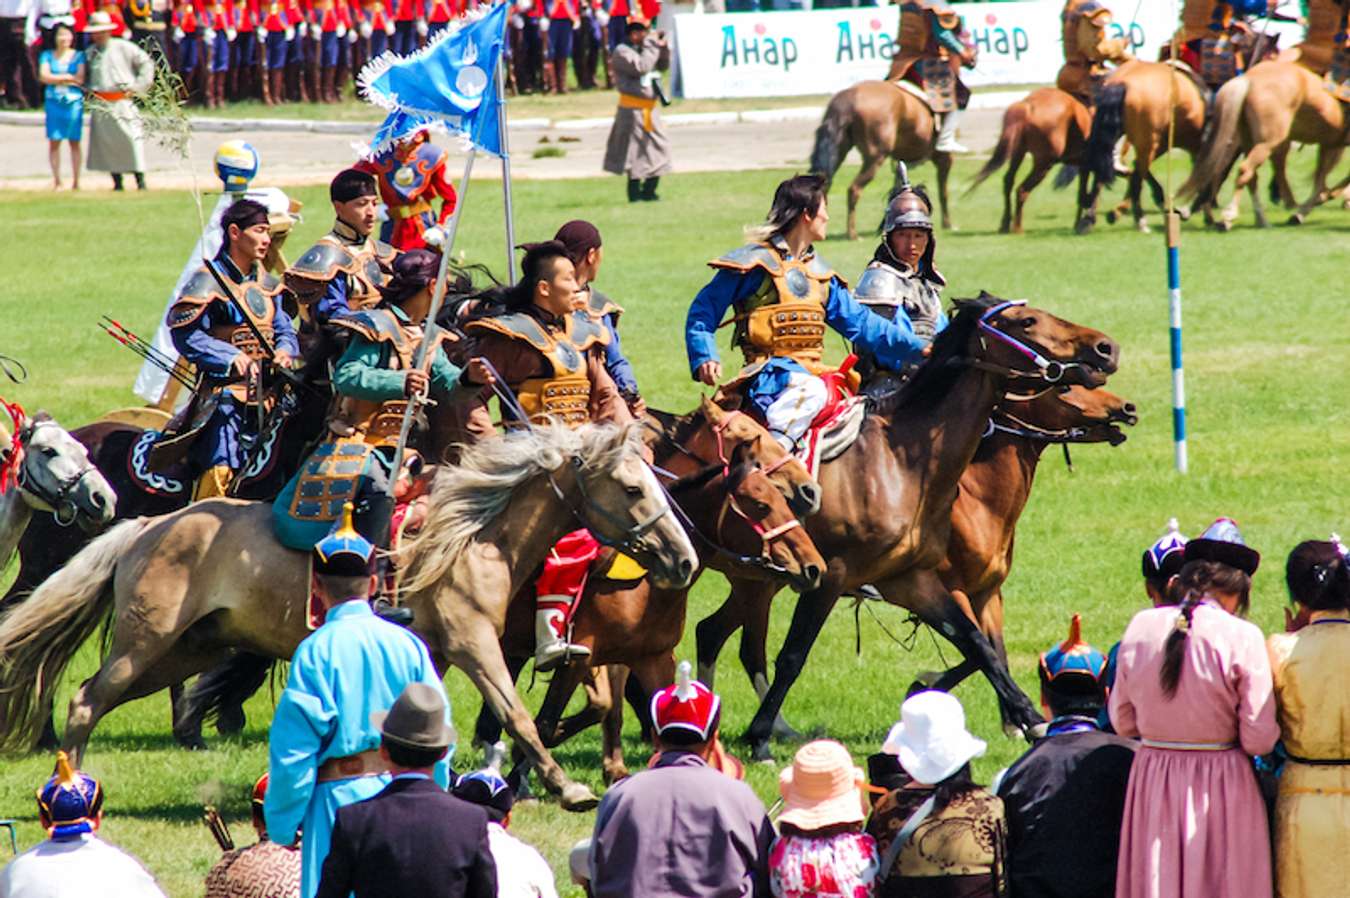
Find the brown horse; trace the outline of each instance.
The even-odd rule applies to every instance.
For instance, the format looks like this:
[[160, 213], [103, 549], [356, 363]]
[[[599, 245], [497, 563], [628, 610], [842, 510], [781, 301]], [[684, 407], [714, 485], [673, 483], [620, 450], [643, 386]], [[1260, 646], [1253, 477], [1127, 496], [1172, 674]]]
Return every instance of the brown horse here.
[[[1085, 163], [1092, 178], [1080, 181], [1077, 233], [1088, 233], [1095, 224], [1099, 189], [1112, 184], [1116, 176], [1113, 150], [1122, 133], [1135, 152], [1126, 198], [1107, 218], [1111, 221], [1128, 206], [1138, 231], [1149, 232], [1141, 202], [1142, 187], [1146, 180], [1159, 207], [1166, 205], [1162, 186], [1149, 170], [1154, 160], [1174, 147], [1184, 149], [1194, 158], [1201, 151], [1207, 99], [1195, 79], [1186, 72], [1165, 63], [1149, 62], [1135, 59], [1120, 66], [1106, 78], [1097, 96], [1097, 106], [1088, 140]], [[1173, 142], [1169, 145], [1169, 125], [1174, 122]]]
[[[1016, 524], [1029, 497], [1037, 464], [1046, 446], [1056, 444], [1107, 442], [1116, 446], [1126, 438], [1116, 424], [1133, 424], [1137, 419], [1133, 405], [1103, 389], [1045, 388], [1028, 394], [1008, 393], [991, 418], [988, 432], [961, 477], [958, 494], [952, 509], [950, 542], [939, 575], [955, 600], [967, 611], [1006, 665], [1007, 657], [1003, 637], [1002, 585], [1010, 572]], [[749, 607], [737, 604], [735, 593], [715, 612], [697, 625], [700, 678], [709, 683], [725, 641], [741, 626], [740, 659], [754, 686], [761, 690], [768, 686], [766, 645], [769, 605]], [[949, 690], [979, 668], [973, 660], [966, 660], [945, 674], [920, 675], [919, 679], [933, 688]], [[780, 722], [780, 734], [791, 737], [791, 728]], [[1011, 722], [1011, 708], [1005, 709], [1005, 721]]]
[[[990, 159], [976, 176], [967, 192], [971, 192], [1006, 163], [1008, 167], [1003, 180], [1004, 209], [999, 229], [1000, 233], [1023, 234], [1023, 208], [1031, 191], [1037, 187], [1055, 164], [1061, 163], [1068, 167], [1080, 167], [1092, 121], [1092, 112], [1071, 94], [1057, 88], [1039, 88], [1008, 107], [1003, 114], [1000, 138]], [[1028, 153], [1032, 159], [1032, 170], [1016, 190], [1015, 207], [1013, 200], [1014, 183], [1023, 159]], [[1058, 180], [1071, 173], [1067, 167]], [[1080, 179], [1087, 176], [1084, 170], [1079, 172]]]
[[[889, 602], [908, 608], [956, 645], [964, 657], [974, 657], [1000, 696], [1016, 708], [1018, 725], [1028, 728], [1041, 722], [1036, 710], [1018, 688], [992, 646], [943, 585], [936, 571], [946, 556], [952, 509], [960, 478], [978, 446], [992, 411], [1013, 378], [1040, 376], [1058, 383], [1099, 386], [1116, 367], [1120, 347], [1103, 333], [1068, 322], [1042, 311], [983, 294], [979, 299], [958, 302], [950, 324], [933, 343], [930, 357], [904, 386], [864, 422], [858, 439], [840, 456], [821, 465], [822, 510], [806, 520], [807, 531], [829, 565], [821, 588], [801, 594], [771, 682], [747, 733], [757, 758], [769, 757], [768, 740], [788, 690], [803, 669], [808, 652], [838, 598], [870, 584]], [[729, 577], [738, 601], [764, 607], [755, 594], [776, 592], [776, 586]]]
[[[0, 621], [0, 747], [24, 747], [40, 725], [44, 706], [68, 661], [104, 619], [111, 617], [109, 649], [99, 671], [77, 690], [71, 702], [63, 743], [77, 761], [98, 719], [122, 702], [152, 693], [207, 668], [235, 648], [288, 659], [304, 636], [310, 563], [306, 554], [284, 548], [270, 535], [270, 505], [221, 499], [201, 502], [168, 516], [125, 522], [93, 542]], [[589, 789], [570, 780], [545, 749], [510, 678], [499, 645], [508, 606], [557, 540], [579, 524], [643, 563], [657, 582], [676, 588], [692, 580], [697, 556], [652, 472], [643, 461], [637, 429], [587, 426], [574, 430], [551, 424], [484, 441], [466, 450], [459, 465], [438, 470], [424, 529], [399, 549], [406, 603], [416, 612], [417, 627], [440, 671], [453, 664], [467, 674], [566, 808], [585, 809], [596, 803]]]
[[[946, 187], [953, 159], [949, 153], [934, 151], [937, 129], [936, 118], [926, 102], [911, 92], [890, 81], [863, 81], [835, 94], [828, 103], [822, 122], [817, 130], [810, 163], [811, 171], [825, 176], [828, 185], [851, 148], [857, 147], [863, 159], [862, 168], [848, 188], [847, 234], [850, 240], [857, 239], [856, 211], [863, 190], [874, 178], [887, 158], [911, 165], [931, 158], [937, 171], [942, 227], [953, 228]], [[896, 184], [901, 183], [897, 166]]]
[[1350, 135], [1350, 119], [1343, 104], [1324, 88], [1322, 79], [1296, 63], [1267, 60], [1222, 86], [1215, 99], [1213, 132], [1191, 176], [1178, 192], [1178, 198], [1196, 197], [1196, 205], [1207, 210], [1240, 152], [1246, 153], [1236, 176], [1233, 198], [1217, 224], [1224, 230], [1231, 229], [1237, 218], [1240, 192], [1245, 186], [1251, 193], [1258, 226], [1267, 226], [1258, 191], [1257, 173], [1268, 158], [1273, 162], [1280, 197], [1288, 207], [1297, 205], [1285, 173], [1288, 154], [1292, 143], [1317, 145], [1318, 151], [1312, 194], [1294, 213], [1289, 223], [1302, 224], [1313, 208], [1331, 197], [1326, 180], [1340, 159]]

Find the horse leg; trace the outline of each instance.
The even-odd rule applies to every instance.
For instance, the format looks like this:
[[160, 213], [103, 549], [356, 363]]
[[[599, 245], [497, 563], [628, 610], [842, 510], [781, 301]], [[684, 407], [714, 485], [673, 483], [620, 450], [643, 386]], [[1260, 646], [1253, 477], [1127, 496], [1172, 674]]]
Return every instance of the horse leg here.
[[709, 687], [713, 688], [718, 660], [726, 642], [734, 632], [742, 626], [742, 607], [741, 594], [732, 590], [717, 610], [699, 621], [695, 628], [698, 675], [699, 680]]
[[1023, 214], [1026, 201], [1030, 193], [1039, 185], [1051, 168], [1053, 162], [1033, 157], [1033, 169], [1017, 190], [1015, 221], [1013, 233], [1023, 234]]
[[957, 230], [952, 220], [948, 192], [948, 180], [953, 161], [951, 154], [947, 153], [934, 153], [932, 160], [937, 172], [938, 190], [938, 196], [941, 209], [941, 219], [942, 227], [947, 230]]
[[[770, 686], [767, 674], [767, 640], [772, 599], [776, 593], [776, 585], [766, 584], [767, 588], [747, 597], [743, 602], [744, 616], [739, 655], [743, 667], [749, 677], [758, 698], [762, 701]], [[780, 711], [774, 719], [772, 738], [782, 741], [795, 742], [803, 741], [804, 737], [784, 719]]]
[[1075, 233], [1082, 235], [1090, 233], [1095, 226], [1096, 210], [1100, 188], [1100, 183], [1096, 177], [1089, 172], [1089, 166], [1084, 165], [1080, 170], [1078, 192], [1078, 204], [1077, 217], [1075, 223]]
[[[595, 684], [596, 693], [592, 698], [593, 703], [602, 698], [609, 706], [602, 720], [602, 763], [603, 779], [607, 786], [629, 776], [624, 757], [622, 735], [624, 712], [624, 694], [630, 671], [626, 666], [617, 664], [607, 666]], [[588, 686], [588, 695], [592, 689]]]
[[1285, 141], [1274, 148], [1271, 152], [1270, 160], [1274, 174], [1272, 183], [1274, 188], [1272, 195], [1276, 198], [1275, 202], [1289, 208], [1294, 208], [1297, 204], [1292, 187], [1288, 179], [1287, 162], [1291, 146], [1290, 141]]
[[1321, 145], [1318, 151], [1318, 158], [1314, 178], [1314, 185], [1308, 200], [1301, 205], [1291, 217], [1289, 223], [1297, 225], [1305, 222], [1312, 209], [1321, 203], [1327, 191], [1328, 176], [1338, 163], [1344, 148]]
[[828, 616], [841, 594], [841, 587], [838, 577], [828, 578], [825, 584], [800, 596], [796, 605], [788, 634], [775, 662], [775, 676], [744, 736], [752, 748], [752, 757], [759, 762], [773, 760], [769, 745], [774, 722], [792, 685], [800, 675], [810, 651]]
[[553, 675], [540, 708], [535, 717], [535, 726], [544, 745], [549, 748], [555, 747], [567, 738], [600, 721], [604, 709], [595, 710], [591, 705], [567, 719], [568, 727], [560, 721], [575, 691], [595, 675], [596, 669], [580, 662], [574, 662], [566, 665]]
[[1137, 166], [1130, 179], [1127, 194], [1127, 198], [1136, 229], [1141, 233], [1149, 233], [1150, 229], [1146, 221], [1142, 203], [1143, 182], [1148, 175], [1141, 166]]
[[858, 239], [856, 220], [857, 207], [864, 189], [873, 180], [880, 169], [883, 158], [879, 155], [871, 158], [864, 158], [863, 166], [848, 188], [847, 197], [848, 208], [847, 215], [847, 236], [850, 241]]
[[1000, 234], [1015, 233], [1022, 234], [1021, 223], [1021, 202], [1018, 203], [1015, 230], [1014, 228], [1013, 203], [1012, 196], [1016, 181], [1016, 176], [1025, 154], [1019, 142], [1016, 148], [1009, 157], [1003, 181], [1003, 212], [999, 229]]
[[[500, 741], [502, 733], [502, 724], [493, 714], [486, 702], [481, 705], [475, 726], [474, 744], [485, 750]], [[528, 656], [510, 656], [505, 660], [513, 683], [518, 681], [521, 672], [528, 661]], [[438, 664], [438, 669], [445, 670], [445, 664]]]
[[[1248, 191], [1250, 196], [1253, 209], [1256, 226], [1264, 229], [1270, 226], [1264, 210], [1264, 203], [1259, 190], [1259, 175], [1254, 177], [1248, 187]], [[1235, 191], [1235, 200], [1238, 195]]]

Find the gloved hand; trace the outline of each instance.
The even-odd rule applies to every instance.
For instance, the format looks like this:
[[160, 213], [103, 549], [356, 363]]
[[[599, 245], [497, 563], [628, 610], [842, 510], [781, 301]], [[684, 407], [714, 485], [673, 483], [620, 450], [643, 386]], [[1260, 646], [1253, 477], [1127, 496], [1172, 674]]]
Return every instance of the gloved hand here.
[[181, 27], [175, 26], [173, 30], [173, 40], [177, 43], [181, 43], [185, 37], [185, 33]]
[[424, 231], [422, 237], [424, 243], [429, 247], [440, 250], [443, 246], [447, 237], [446, 233], [440, 226], [432, 226]]
[[268, 32], [266, 31], [265, 27], [260, 26], [255, 29], [255, 38], [259, 45], [265, 44]]
[[317, 23], [312, 23], [309, 28], [310, 35], [311, 39], [317, 42], [321, 40], [323, 35], [323, 30], [321, 25]]
[[384, 26], [384, 30], [387, 36], [392, 37], [396, 31], [396, 26], [394, 20], [387, 20]]
[[207, 28], [202, 33], [203, 44], [210, 45], [214, 43], [216, 35], [216, 31], [212, 28]]
[[344, 39], [349, 31], [345, 25], [339, 22], [335, 29], [335, 33], [338, 39]]
[[595, 20], [601, 28], [607, 28], [610, 20], [610, 16], [608, 12], [602, 8], [597, 8], [594, 13]]
[[416, 33], [421, 37], [426, 37], [429, 33], [429, 29], [427, 21], [422, 18], [418, 18], [415, 22]]
[[289, 25], [285, 28], [284, 35], [285, 41], [289, 43], [291, 41], [295, 38], [295, 28]]
[[373, 33], [372, 25], [367, 21], [362, 21], [358, 26], [358, 31], [362, 39], [369, 39]]
[[236, 29], [232, 27], [227, 27], [225, 30], [225, 34], [227, 41], [232, 43], [237, 39], [238, 33]]

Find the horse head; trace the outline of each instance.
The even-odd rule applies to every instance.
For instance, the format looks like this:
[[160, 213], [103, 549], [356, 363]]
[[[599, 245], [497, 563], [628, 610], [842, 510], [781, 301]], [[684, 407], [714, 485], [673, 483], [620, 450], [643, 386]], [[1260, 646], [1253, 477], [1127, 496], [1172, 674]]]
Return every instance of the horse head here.
[[1047, 388], [1028, 395], [1009, 393], [994, 414], [995, 425], [1026, 436], [1048, 442], [1079, 443], [1108, 443], [1113, 446], [1123, 443], [1127, 437], [1118, 424], [1132, 426], [1138, 422], [1138, 416], [1134, 404], [1104, 389], [1088, 389], [1076, 385]]
[[[698, 566], [697, 553], [644, 455], [639, 423], [620, 429], [598, 425], [579, 428], [580, 446], [562, 467], [570, 471], [579, 498], [575, 514], [599, 541], [632, 556], [651, 572], [653, 583], [664, 588], [682, 588], [691, 583]], [[555, 478], [555, 489], [565, 492]]]
[[1077, 384], [1091, 388], [1103, 385], [1107, 376], [1118, 369], [1120, 345], [1101, 331], [1079, 325], [1028, 305], [1023, 300], [1004, 300], [983, 291], [976, 300], [957, 302], [957, 314], [952, 324], [962, 323], [979, 345], [971, 354], [982, 364], [1004, 369], [1005, 373], [1019, 377], [1029, 377], [1049, 383]]
[[784, 447], [761, 425], [750, 416], [738, 411], [725, 409], [705, 396], [700, 401], [699, 413], [708, 424], [708, 432], [715, 440], [719, 459], [726, 465], [732, 452], [739, 451], [743, 460], [757, 466], [766, 473], [798, 516], [809, 516], [820, 509], [821, 489], [804, 464]]
[[90, 461], [86, 447], [43, 412], [30, 418], [20, 410], [15, 415], [16, 432], [5, 457], [17, 469], [17, 483], [27, 503], [36, 510], [51, 512], [59, 523], [67, 525], [78, 521], [85, 530], [96, 531], [111, 522], [115, 515], [117, 496], [110, 484]]

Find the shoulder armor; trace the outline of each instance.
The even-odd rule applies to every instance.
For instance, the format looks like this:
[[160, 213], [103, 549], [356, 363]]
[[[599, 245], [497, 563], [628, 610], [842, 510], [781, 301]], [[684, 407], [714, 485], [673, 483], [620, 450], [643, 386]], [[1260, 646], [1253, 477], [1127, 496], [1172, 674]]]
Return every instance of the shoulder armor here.
[[257, 283], [260, 288], [265, 294], [274, 295], [279, 292], [284, 286], [282, 279], [269, 271], [263, 273]]
[[190, 325], [198, 319], [212, 302], [226, 299], [214, 277], [203, 267], [195, 272], [175, 298], [166, 317], [166, 324], [172, 330]]
[[854, 290], [854, 297], [863, 303], [894, 304], [900, 300], [901, 294], [900, 286], [905, 277], [893, 268], [881, 262], [872, 261], [860, 277]]
[[531, 316], [522, 312], [512, 312], [498, 315], [474, 319], [463, 326], [465, 331], [487, 331], [525, 342], [541, 352], [547, 353], [552, 347], [554, 342], [537, 320]]
[[771, 275], [779, 275], [782, 270], [781, 258], [775, 250], [766, 244], [752, 243], [738, 248], [708, 263], [711, 268], [745, 271], [761, 268]]
[[448, 153], [440, 147], [430, 143], [422, 143], [417, 150], [418, 161], [426, 163], [429, 171], [444, 165], [448, 159]]
[[844, 286], [847, 286], [845, 279], [838, 275], [832, 267], [817, 254], [811, 257], [806, 263], [807, 272], [813, 277], [819, 280], [827, 281], [833, 278], [838, 278]]
[[611, 314], [617, 317], [623, 313], [624, 309], [612, 301], [607, 295], [591, 288], [588, 292], [589, 296], [586, 310], [592, 317], [601, 318]]
[[399, 253], [397, 249], [391, 245], [379, 240], [373, 240], [374, 254], [378, 261], [386, 267], [393, 264], [392, 263]]
[[353, 255], [344, 247], [330, 240], [321, 239], [312, 246], [291, 265], [285, 273], [289, 282], [293, 277], [305, 280], [326, 282], [335, 277], [337, 273], [351, 269], [355, 261]]
[[405, 336], [399, 321], [390, 310], [378, 308], [372, 308], [334, 317], [329, 323], [357, 333], [372, 343], [388, 342], [400, 346], [405, 342]]
[[604, 325], [602, 320], [591, 315], [585, 310], [578, 310], [573, 312], [568, 321], [567, 333], [570, 339], [578, 350], [585, 352], [594, 345], [607, 346], [609, 342], [609, 330]]

